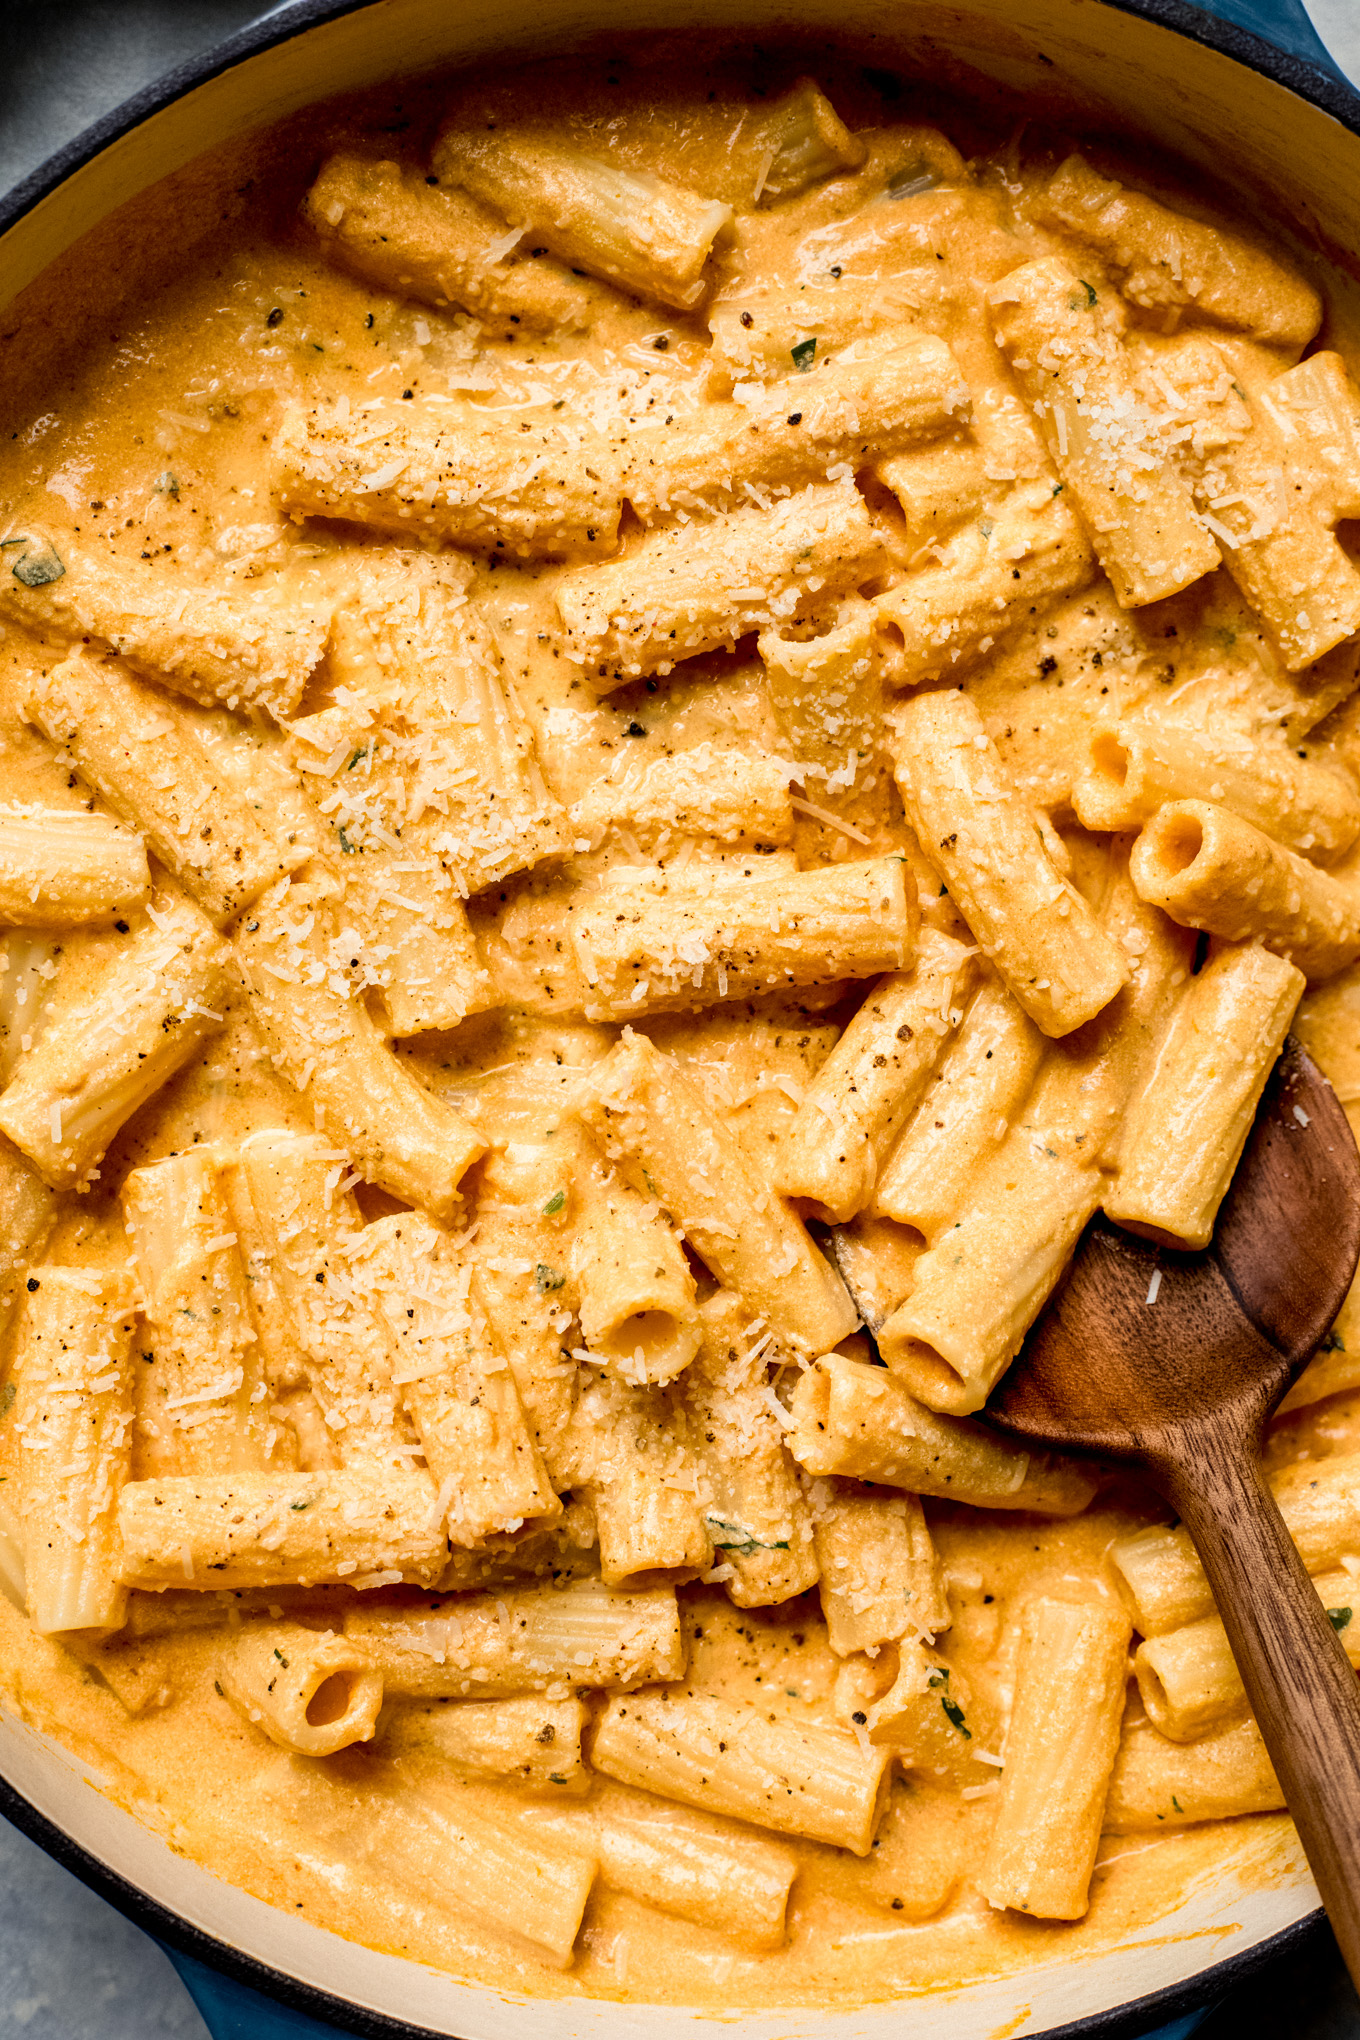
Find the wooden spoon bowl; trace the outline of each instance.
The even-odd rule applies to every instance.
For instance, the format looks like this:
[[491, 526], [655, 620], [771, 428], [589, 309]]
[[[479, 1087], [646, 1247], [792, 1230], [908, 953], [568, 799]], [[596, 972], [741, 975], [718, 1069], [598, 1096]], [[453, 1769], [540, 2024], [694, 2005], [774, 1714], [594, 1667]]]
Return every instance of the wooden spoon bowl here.
[[1292, 1038], [1272, 1074], [1209, 1248], [1192, 1254], [1155, 1246], [1098, 1218], [1089, 1226], [1068, 1273], [987, 1410], [990, 1421], [1035, 1443], [1139, 1465], [1179, 1514], [1198, 1549], [1250, 1701], [1353, 1979], [1360, 1989], [1360, 1688], [1261, 1473], [1260, 1446], [1268, 1417], [1334, 1323], [1360, 1258], [1360, 1154], [1331, 1086]]

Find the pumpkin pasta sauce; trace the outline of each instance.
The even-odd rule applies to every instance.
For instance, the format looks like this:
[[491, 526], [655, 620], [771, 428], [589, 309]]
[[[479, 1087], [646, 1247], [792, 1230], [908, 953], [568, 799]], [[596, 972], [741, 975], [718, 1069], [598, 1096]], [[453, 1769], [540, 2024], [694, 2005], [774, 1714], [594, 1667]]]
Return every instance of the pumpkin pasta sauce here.
[[[1106, 1840], [1085, 1920], [1060, 1926], [990, 1909], [970, 1887], [997, 1797], [985, 1777], [1004, 1737], [1016, 1610], [1029, 1594], [1113, 1595], [1107, 1546], [1159, 1512], [1134, 1488], [1110, 1487], [1082, 1517], [1061, 1523], [926, 1503], [954, 1614], [940, 1647], [969, 1698], [970, 1786], [919, 1771], [899, 1780], [871, 1858], [780, 1837], [798, 1861], [786, 1948], [765, 1954], [596, 1886], [571, 1969], [558, 1972], [457, 1912], [457, 1863], [435, 1863], [422, 1901], [306, 1819], [306, 1770], [243, 1723], [214, 1682], [226, 1629], [196, 1630], [130, 1647], [144, 1704], [131, 1714], [81, 1655], [39, 1637], [0, 1599], [0, 1698], [97, 1768], [109, 1793], [217, 1875], [341, 1935], [514, 1993], [658, 2000], [712, 2007], [860, 2004], [1095, 1952], [1167, 1915], [1191, 1885], [1231, 1861], [1247, 1883], [1277, 1880], [1297, 1854], [1283, 1816]], [[13, 371], [15, 388], [33, 386], [35, 348], [52, 362], [39, 405], [12, 403], [0, 443], [0, 497], [41, 504], [47, 523], [215, 585], [284, 567], [302, 584], [330, 585], [352, 543], [336, 526], [293, 526], [271, 504], [265, 456], [286, 402], [463, 391], [527, 409], [560, 404], [600, 424], [689, 408], [703, 395], [708, 344], [700, 319], [611, 298], [590, 333], [549, 339], [399, 299], [330, 267], [296, 215], [317, 161], [338, 143], [419, 158], [452, 88], [426, 84], [312, 113], [217, 160], [191, 203], [195, 233], [154, 194], [131, 211], [154, 247], [194, 246], [144, 297], [90, 323], [77, 361], [55, 327]], [[553, 791], [569, 806], [629, 757], [772, 741], [771, 709], [749, 644], [594, 701], [553, 646], [560, 564], [481, 565], [471, 598], [498, 638]], [[920, 327], [946, 337], [974, 394], [1008, 387], [972, 286], [1064, 243], [1025, 221], [1025, 166], [996, 147], [1010, 120], [820, 53], [806, 61], [850, 125], [908, 153], [922, 122], [936, 122], [975, 164], [970, 180], [904, 198], [919, 216]], [[1042, 805], [1091, 694], [1135, 701], [1171, 683], [1196, 631], [1212, 629], [1224, 684], [1254, 671], [1258, 645], [1219, 575], [1210, 594], [1160, 605], [1161, 665], [1150, 664], [1154, 617], [1119, 613], [1102, 585], [1042, 615], [1042, 664], [1023, 627], [972, 684], [981, 710], [1013, 682], [993, 731], [1011, 768]], [[602, 1055], [613, 1031], [552, 1014], [544, 928], [581, 878], [633, 855], [616, 844], [576, 854], [568, 871], [513, 878], [472, 905], [514, 1008], [402, 1045], [414, 1068], [502, 1140], [544, 1132], [566, 1079]], [[721, 197], [731, 195], [731, 134], [745, 104], [738, 57], [701, 64], [639, 49], [624, 62], [574, 64], [452, 87], [463, 106], [520, 108], [579, 141], [583, 122], [606, 123], [615, 160]], [[276, 1076], [237, 999], [220, 1034], [123, 1129], [88, 1196], [68, 1200], [47, 1258], [98, 1267], [125, 1249], [115, 1192], [128, 1170], [198, 1142], [232, 1140], [261, 1125], [313, 1129], [307, 1102]], [[789, 1125], [796, 1095], [836, 1042], [840, 986], [648, 1022], [651, 1038], [702, 1073], [717, 1112], [758, 1153]], [[814, 1591], [780, 1608], [740, 1611], [713, 1587], [682, 1587], [693, 1686], [791, 1718], [827, 1719], [836, 1671]], [[11, 627], [0, 644], [0, 778], [6, 799], [79, 808], [86, 798], [15, 711], [16, 689], [60, 654]], [[890, 851], [917, 856], [886, 775], [843, 815], [858, 835], [801, 812], [792, 846], [801, 867]], [[795, 246], [854, 212], [851, 177], [754, 216], [753, 261], [796, 275]], [[1281, 1422], [1274, 1456], [1307, 1458], [1360, 1445], [1360, 1403], [1344, 1395]], [[361, 1795], [387, 1768], [381, 1737], [316, 1767]], [[946, 931], [960, 925], [932, 884], [927, 913]], [[0, 1420], [0, 1473], [13, 1478], [17, 1444]], [[414, 1790], [435, 1760], [408, 1755]], [[1090, 845], [1069, 831], [1078, 867]], [[367, 1216], [391, 1207], [365, 1192]]]

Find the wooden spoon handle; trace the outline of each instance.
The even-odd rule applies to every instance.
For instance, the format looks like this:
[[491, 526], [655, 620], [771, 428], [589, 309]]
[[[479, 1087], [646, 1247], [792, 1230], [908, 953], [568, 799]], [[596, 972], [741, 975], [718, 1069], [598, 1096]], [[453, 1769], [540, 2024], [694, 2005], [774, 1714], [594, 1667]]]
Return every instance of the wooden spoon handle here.
[[1213, 1450], [1164, 1472], [1164, 1486], [1196, 1544], [1247, 1693], [1352, 1979], [1360, 1990], [1360, 1685], [1262, 1475], [1255, 1454], [1221, 1435], [1212, 1440]]

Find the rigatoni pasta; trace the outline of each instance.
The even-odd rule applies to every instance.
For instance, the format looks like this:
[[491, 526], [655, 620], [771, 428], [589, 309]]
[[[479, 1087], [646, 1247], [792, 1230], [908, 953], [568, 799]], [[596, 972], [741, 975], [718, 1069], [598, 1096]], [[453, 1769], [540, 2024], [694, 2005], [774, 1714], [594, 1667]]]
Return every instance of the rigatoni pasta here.
[[[1204, 1247], [1287, 1029], [1360, 1109], [1357, 910], [1360, 434], [1352, 311], [1264, 233], [1121, 144], [1063, 160], [1041, 122], [998, 129], [975, 94], [966, 137], [904, 116], [896, 56], [681, 45], [627, 38], [526, 71], [402, 81], [194, 166], [126, 215], [146, 286], [116, 306], [96, 273], [34, 301], [81, 305], [77, 374], [29, 320], [24, 373], [46, 409], [0, 408], [0, 1155], [0, 1699], [163, 1812], [183, 1850], [267, 1901], [515, 2003], [641, 1999], [693, 2016], [857, 2009], [1160, 1931], [1170, 1829], [1222, 1821], [1175, 1845], [1205, 1871], [1258, 1874], [1253, 1816], [1282, 1802], [1192, 1544], [1109, 1468], [1032, 1452], [988, 1423], [985, 1407], [1095, 1215]], [[1360, 1302], [1353, 1296], [1267, 1435], [1268, 1478], [1344, 1646], [1360, 1649]]]

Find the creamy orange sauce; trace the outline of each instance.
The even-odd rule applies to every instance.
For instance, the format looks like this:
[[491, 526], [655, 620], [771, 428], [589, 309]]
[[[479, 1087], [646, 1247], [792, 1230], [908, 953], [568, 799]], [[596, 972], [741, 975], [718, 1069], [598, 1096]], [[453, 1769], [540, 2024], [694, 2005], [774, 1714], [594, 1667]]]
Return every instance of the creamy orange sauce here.
[[[178, 201], [203, 228], [178, 272], [90, 319], [79, 350], [31, 332], [0, 420], [0, 502], [54, 530], [105, 543], [129, 563], [202, 581], [334, 586], [357, 539], [341, 524], [290, 522], [272, 502], [266, 453], [287, 402], [468, 393], [498, 416], [567, 415], [620, 437], [657, 413], [681, 417], [709, 392], [710, 348], [703, 320], [609, 293], [589, 333], [547, 338], [386, 294], [331, 265], [296, 216], [320, 157], [339, 143], [417, 163], [451, 100], [479, 114], [521, 110], [630, 166], [740, 205], [747, 185], [730, 141], [754, 97], [749, 62], [721, 54], [709, 65], [639, 52], [625, 59], [414, 87], [297, 120]], [[215, 1683], [225, 1629], [199, 1629], [118, 1647], [125, 1706], [88, 1652], [43, 1639], [0, 1597], [0, 1699], [98, 1768], [109, 1792], [213, 1873], [339, 1934], [490, 1986], [529, 1995], [663, 2001], [723, 2011], [771, 2004], [845, 2008], [1070, 1959], [1119, 1944], [1231, 1858], [1265, 1882], [1279, 1863], [1282, 1815], [1105, 1838], [1085, 1919], [1064, 1925], [992, 1910], [972, 1885], [997, 1804], [997, 1768], [1012, 1692], [1017, 1610], [1034, 1593], [1114, 1596], [1106, 1554], [1114, 1537], [1165, 1514], [1136, 1484], [1112, 1479], [1094, 1506], [1070, 1522], [926, 1503], [953, 1617], [938, 1646], [968, 1697], [969, 1739], [952, 1768], [904, 1767], [870, 1857], [784, 1837], [799, 1861], [784, 1947], [769, 1953], [596, 1885], [571, 1967], [560, 1971], [459, 1913], [456, 1862], [434, 1863], [422, 1893], [384, 1876], [382, 1864], [309, 1823], [290, 1762], [230, 1706]], [[937, 109], [925, 90], [821, 52], [757, 81], [774, 89], [809, 67], [870, 151], [869, 164], [776, 207], [740, 214], [747, 273], [796, 280], [815, 235], [830, 247], [883, 169], [940, 146], [933, 117], [966, 162], [952, 178], [897, 201], [913, 222], [912, 278], [931, 263], [911, 327], [946, 337], [974, 394], [1009, 387], [981, 295], [990, 281], [1064, 240], [1030, 221], [1029, 200], [1058, 140], [999, 145], [990, 109]], [[1064, 807], [1072, 751], [1094, 698], [1139, 702], [1212, 664], [1227, 688], [1259, 667], [1259, 638], [1222, 574], [1171, 601], [1125, 614], [1102, 583], [1018, 623], [964, 679], [1014, 775], [1065, 830], [1076, 862], [1098, 854]], [[778, 731], [750, 642], [595, 700], [561, 652], [553, 597], [567, 567], [480, 559], [473, 605], [498, 640], [551, 790], [570, 808], [622, 758], [682, 754], [707, 743], [772, 750]], [[399, 1049], [427, 1085], [462, 1106], [494, 1144], [535, 1138], [556, 1122], [563, 1084], [614, 1039], [552, 990], [554, 908], [600, 869], [638, 861], [634, 847], [610, 837], [478, 896], [471, 919], [504, 993], [500, 1009]], [[67, 1198], [46, 1258], [99, 1267], [124, 1249], [117, 1191], [129, 1168], [265, 1125], [311, 1131], [311, 1111], [264, 1054], [241, 996], [193, 1063], [125, 1126], [88, 1193]], [[751, 1152], [767, 1152], [849, 1016], [843, 985], [640, 1023], [702, 1080], [715, 1109]], [[831, 1721], [836, 1671], [814, 1590], [781, 1607], [737, 1610], [715, 1585], [681, 1585], [692, 1686], [810, 1721]], [[21, 686], [63, 651], [10, 625], [0, 641], [0, 793], [5, 801], [80, 807], [90, 800], [14, 708]], [[885, 772], [835, 807], [854, 834], [801, 812], [791, 848], [801, 869], [897, 850], [918, 870], [928, 919], [959, 929], [912, 840]], [[1273, 1464], [1360, 1449], [1360, 1401], [1347, 1390], [1279, 1420], [1268, 1448]], [[390, 1772], [382, 1728], [374, 1744], [321, 1763], [357, 1800]], [[1319, 1007], [1313, 1045], [1327, 1068], [1355, 1058], [1358, 1014]], [[277, 733], [203, 709], [203, 724], [281, 760]], [[1144, 174], [1170, 204], [1215, 219], [1212, 207], [1155, 166]], [[18, 1449], [0, 1392], [0, 1474], [14, 1478]], [[143, 207], [153, 245], [175, 232], [153, 194]], [[406, 1756], [413, 1792], [439, 1760]], [[383, 1192], [362, 1187], [366, 1216], [393, 1208]], [[706, 848], [732, 862], [767, 852]]]

